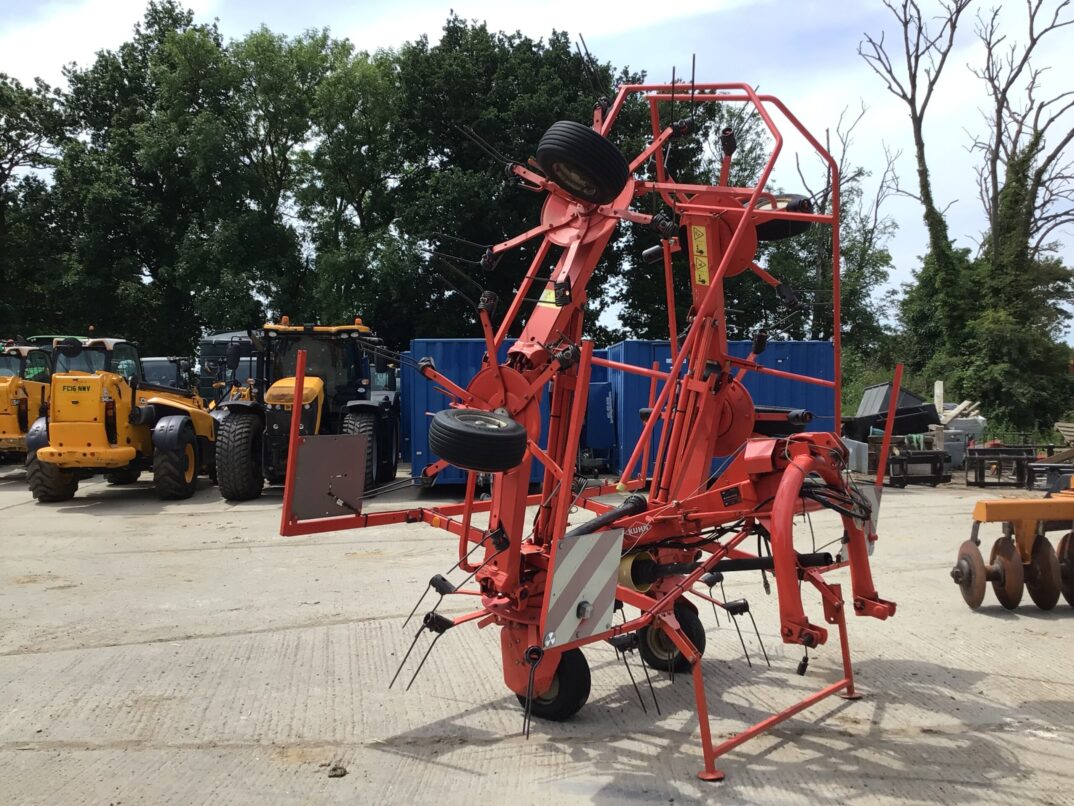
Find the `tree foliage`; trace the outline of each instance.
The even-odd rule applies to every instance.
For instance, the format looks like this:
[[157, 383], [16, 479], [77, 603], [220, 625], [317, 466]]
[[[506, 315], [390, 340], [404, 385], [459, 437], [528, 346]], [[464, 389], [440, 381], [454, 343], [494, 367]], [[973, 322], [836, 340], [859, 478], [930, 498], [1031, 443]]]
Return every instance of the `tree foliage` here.
[[1003, 426], [1029, 431], [1049, 426], [1072, 407], [1071, 349], [1061, 341], [1067, 330], [1067, 305], [1074, 301], [1074, 273], [1055, 256], [1055, 244], [1047, 239], [1074, 219], [1069, 202], [1074, 198], [1074, 179], [1069, 171], [1074, 105], [1070, 92], [1041, 97], [1042, 69], [1031, 61], [1041, 40], [1074, 23], [1067, 0], [1030, 0], [1026, 4], [1026, 38], [1019, 44], [1000, 28], [998, 10], [978, 17], [975, 33], [983, 46], [983, 63], [971, 69], [983, 83], [992, 108], [985, 116], [985, 130], [971, 137], [971, 149], [981, 157], [976, 174], [987, 228], [977, 254], [952, 243], [943, 214], [932, 194], [923, 127], [928, 101], [939, 81], [961, 18], [972, 0], [944, 0], [939, 17], [930, 21], [917, 2], [884, 0], [896, 22], [903, 53], [890, 58], [883, 35], [867, 36], [859, 51], [892, 93], [905, 102], [915, 145], [919, 193], [928, 234], [928, 250], [901, 302], [899, 346], [911, 370], [952, 383], [956, 395], [981, 401], [983, 411]]
[[[322, 30], [286, 37], [262, 27], [232, 42], [173, 0], [154, 0], [128, 40], [85, 65], [66, 68], [67, 92], [0, 79], [0, 268], [5, 286], [23, 290], [22, 300], [6, 294], [0, 304], [0, 333], [95, 331], [137, 339], [148, 353], [187, 353], [206, 329], [252, 327], [268, 315], [288, 314], [295, 321], [345, 321], [360, 315], [394, 346], [416, 337], [459, 337], [479, 334], [471, 301], [488, 288], [508, 304], [535, 254], [533, 243], [508, 253], [489, 270], [479, 264], [486, 247], [530, 228], [539, 218], [541, 199], [509, 183], [498, 155], [523, 163], [532, 158], [543, 133], [556, 120], [590, 121], [598, 98], [613, 97], [618, 82], [637, 83], [645, 76], [579, 52], [566, 32], [554, 31], [542, 39], [495, 31], [452, 15], [435, 45], [423, 36], [392, 51], [364, 52]], [[668, 337], [662, 268], [641, 259], [659, 236], [640, 227], [621, 227], [589, 283], [587, 332], [599, 340]], [[770, 148], [757, 119], [736, 108], [675, 102], [660, 108], [664, 121], [693, 116], [698, 134], [677, 141], [667, 154], [668, 170], [681, 182], [710, 182], [719, 170], [718, 131], [729, 124], [739, 137], [731, 180], [739, 186], [754, 183]], [[868, 222], [862, 189], [851, 181], [844, 189], [844, 276], [854, 300], [847, 305], [847, 338], [873, 350], [882, 332], [872, 293], [889, 263], [882, 243], [890, 233], [881, 217]], [[769, 248], [764, 257], [804, 292], [828, 283], [821, 235]], [[733, 334], [745, 335], [782, 314], [772, 289], [751, 278], [729, 296]], [[641, 152], [651, 137], [648, 105], [632, 97], [621, 111], [612, 137], [626, 156]], [[786, 336], [831, 338], [830, 296], [775, 330]], [[682, 265], [674, 288], [679, 322], [684, 324], [691, 297], [687, 273]]]

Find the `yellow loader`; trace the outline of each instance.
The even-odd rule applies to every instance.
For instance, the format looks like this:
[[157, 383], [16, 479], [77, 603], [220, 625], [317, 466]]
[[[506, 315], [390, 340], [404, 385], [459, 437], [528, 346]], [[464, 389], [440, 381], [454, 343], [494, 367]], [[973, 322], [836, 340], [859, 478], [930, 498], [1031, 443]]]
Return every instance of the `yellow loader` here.
[[212, 473], [215, 461], [215, 423], [197, 392], [145, 382], [138, 350], [133, 343], [113, 338], [67, 339], [56, 342], [47, 416], [35, 420], [27, 435], [27, 481], [38, 502], [57, 502], [73, 498], [80, 480], [103, 472], [109, 484], [132, 484], [144, 470], [152, 470], [155, 488], [162, 499], [185, 499], [194, 494], [199, 473]]
[[17, 345], [5, 348], [0, 354], [0, 462], [23, 461], [26, 455], [26, 437], [30, 424], [40, 416], [46, 415], [50, 389], [51, 357], [47, 351], [31, 346]]

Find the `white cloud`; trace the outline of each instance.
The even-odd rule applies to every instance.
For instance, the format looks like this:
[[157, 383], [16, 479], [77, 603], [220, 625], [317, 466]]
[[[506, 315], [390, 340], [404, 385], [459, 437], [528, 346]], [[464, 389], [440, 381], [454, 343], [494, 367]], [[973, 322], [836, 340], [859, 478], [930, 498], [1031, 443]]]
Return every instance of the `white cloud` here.
[[505, 2], [501, 0], [452, 0], [437, 2], [421, 0], [393, 4], [365, 1], [356, 4], [354, 14], [341, 13], [331, 26], [335, 35], [348, 37], [360, 49], [371, 50], [394, 47], [425, 33], [433, 43], [438, 40], [445, 21], [451, 11], [466, 20], [485, 20], [490, 30], [520, 31], [535, 38], [547, 36], [553, 28], [582, 34], [591, 45], [596, 40], [652, 26], [657, 9], [661, 24], [698, 15], [764, 4], [775, 0], [685, 0], [656, 7], [652, 3], [629, 0], [615, 4], [579, 2], [575, 0], [544, 0], [538, 3]]
[[[26, 84], [39, 77], [54, 85], [63, 83], [62, 68], [73, 60], [82, 65], [90, 63], [98, 50], [115, 48], [128, 38], [135, 24], [143, 18], [146, 0], [80, 0], [80, 2], [42, 2], [29, 18], [6, 26], [0, 33], [0, 72], [7, 72]], [[210, 19], [218, 0], [184, 0], [184, 5], [193, 9], [200, 19]]]

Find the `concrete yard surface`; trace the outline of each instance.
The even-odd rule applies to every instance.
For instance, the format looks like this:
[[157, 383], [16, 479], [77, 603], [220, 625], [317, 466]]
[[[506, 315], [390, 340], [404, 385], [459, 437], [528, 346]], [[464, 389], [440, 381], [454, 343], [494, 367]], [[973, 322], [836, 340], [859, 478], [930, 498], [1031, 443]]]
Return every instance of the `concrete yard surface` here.
[[[708, 785], [695, 777], [702, 764], [691, 681], [652, 673], [658, 716], [638, 658], [628, 659], [647, 709], [643, 711], [627, 671], [608, 645], [587, 646], [593, 689], [587, 706], [569, 723], [534, 722], [528, 742], [522, 735], [522, 709], [502, 681], [497, 630], [465, 625], [445, 633], [409, 691], [404, 688], [428, 639], [425, 635], [394, 688], [387, 687], [417, 628], [401, 624], [433, 574], [445, 572], [456, 559], [455, 537], [423, 525], [403, 525], [296, 538], [278, 537], [280, 490], [243, 504], [227, 504], [207, 482], [189, 501], [160, 502], [146, 479], [128, 488], [85, 481], [74, 500], [53, 506], [33, 503], [19, 468], [4, 468], [0, 478], [0, 804], [298, 804], [831, 803], [1074, 804], [1074, 610], [1062, 601], [1053, 612], [1040, 612], [1026, 597], [1016, 612], [1003, 611], [990, 590], [980, 611], [970, 612], [948, 575], [958, 546], [969, 534], [972, 503], [987, 494], [958, 485], [885, 491], [873, 569], [880, 595], [899, 604], [893, 620], [851, 618], [849, 631], [861, 701], [826, 700], [719, 759], [727, 781]], [[840, 677], [837, 636], [811, 654], [806, 675], [795, 674], [803, 650], [778, 642], [776, 604], [754, 572], [728, 577], [727, 596], [748, 598], [773, 666], [767, 667], [748, 618], [740, 619], [752, 669], [731, 623], [700, 602], [708, 645], [702, 665], [715, 738], [720, 741]], [[798, 550], [833, 539], [834, 523], [823, 514], [798, 531]], [[807, 614], [823, 623], [818, 597], [806, 592]], [[999, 528], [982, 527], [985, 557]], [[459, 613], [474, 602], [449, 601], [444, 609]]]

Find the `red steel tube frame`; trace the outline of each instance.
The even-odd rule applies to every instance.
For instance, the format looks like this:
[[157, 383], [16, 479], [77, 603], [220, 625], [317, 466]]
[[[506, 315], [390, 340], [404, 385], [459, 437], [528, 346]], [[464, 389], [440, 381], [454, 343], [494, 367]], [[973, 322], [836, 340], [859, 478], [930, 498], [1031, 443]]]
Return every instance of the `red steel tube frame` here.
[[898, 407], [903, 369], [903, 363], [898, 363], [895, 368], [888, 410], [881, 449], [878, 461], [877, 474], [875, 484], [876, 488], [882, 488], [885, 480], [896, 411]]

